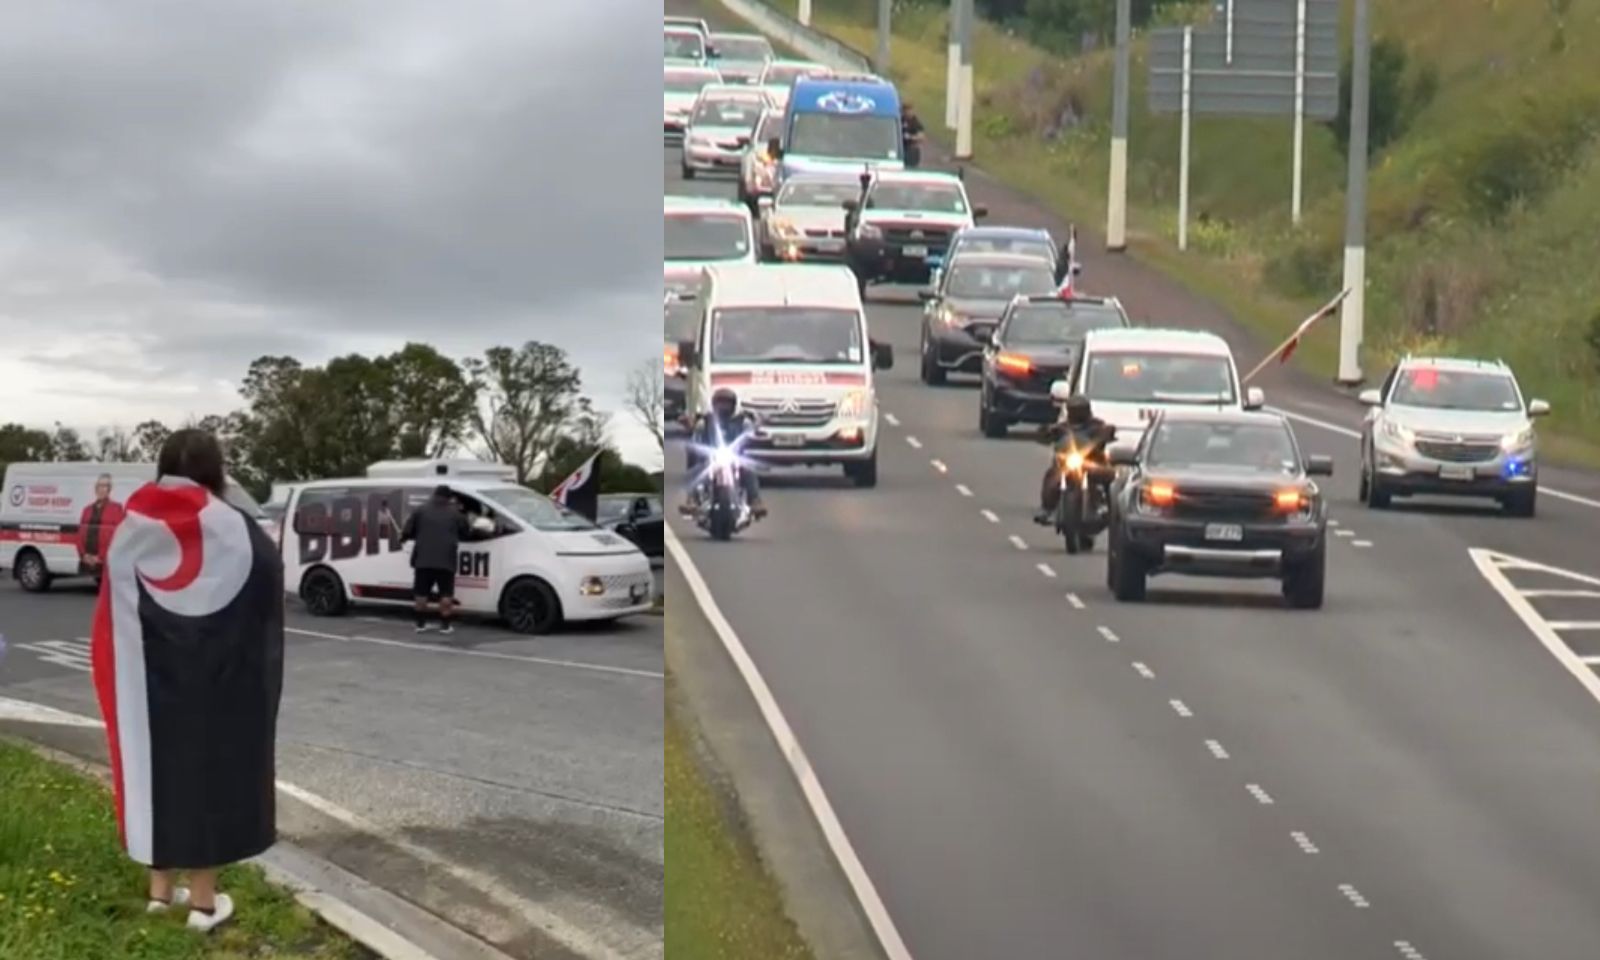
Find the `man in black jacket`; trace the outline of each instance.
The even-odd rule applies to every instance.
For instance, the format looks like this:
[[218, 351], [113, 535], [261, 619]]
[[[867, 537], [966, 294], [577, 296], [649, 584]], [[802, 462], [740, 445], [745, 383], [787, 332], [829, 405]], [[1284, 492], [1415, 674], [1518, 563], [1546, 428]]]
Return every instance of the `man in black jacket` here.
[[459, 544], [471, 533], [471, 525], [445, 485], [435, 488], [431, 499], [414, 510], [407, 519], [402, 534], [402, 542], [414, 542], [410, 564], [414, 568], [415, 631], [421, 633], [428, 629], [427, 608], [431, 594], [437, 589], [441, 625], [440, 632], [447, 635], [453, 632], [454, 583], [458, 562]]
[[[738, 438], [754, 431], [755, 419], [740, 409], [737, 394], [728, 388], [719, 388], [712, 395], [710, 412], [697, 419], [691, 441], [703, 448], [714, 448], [734, 445]], [[740, 479], [753, 515], [757, 519], [765, 518], [767, 511], [761, 498], [758, 479], [753, 468], [746, 464], [740, 471]], [[688, 500], [678, 508], [683, 515], [693, 515], [699, 494], [699, 483], [695, 483], [688, 492]]]
[[[1070, 441], [1071, 446], [1084, 454], [1098, 466], [1106, 463], [1106, 449], [1115, 439], [1115, 427], [1093, 415], [1091, 402], [1085, 395], [1075, 394], [1065, 401], [1062, 418], [1056, 423], [1044, 428], [1044, 432], [1055, 439], [1057, 448]], [[1060, 494], [1059, 464], [1054, 454], [1042, 480], [1039, 512], [1035, 516], [1035, 523], [1049, 525], [1055, 511]], [[1092, 474], [1091, 482], [1097, 480]]]

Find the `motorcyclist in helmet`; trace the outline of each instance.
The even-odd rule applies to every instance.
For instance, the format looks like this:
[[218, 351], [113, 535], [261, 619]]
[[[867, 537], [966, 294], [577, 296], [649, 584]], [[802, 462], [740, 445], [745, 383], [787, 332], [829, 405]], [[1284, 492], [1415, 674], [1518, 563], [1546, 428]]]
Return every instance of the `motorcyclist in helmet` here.
[[[1093, 415], [1092, 403], [1086, 395], [1074, 394], [1065, 401], [1061, 417], [1056, 423], [1044, 428], [1042, 434], [1055, 442], [1055, 447], [1070, 446], [1080, 451], [1086, 451], [1095, 462], [1106, 463], [1106, 448], [1116, 439], [1115, 427]], [[1060, 481], [1057, 458], [1053, 456], [1042, 480], [1039, 512], [1035, 514], [1035, 523], [1047, 525], [1052, 522], [1060, 494]]]
[[[754, 431], [756, 418], [741, 409], [737, 395], [732, 389], [718, 388], [711, 397], [710, 412], [697, 417], [693, 428], [692, 442], [704, 447], [734, 444], [738, 438]], [[758, 479], [754, 470], [747, 467], [738, 472], [753, 516], [757, 519], [765, 518], [767, 511], [760, 495]], [[701, 484], [697, 482], [690, 487], [686, 501], [680, 505], [680, 512], [692, 516], [698, 502]]]

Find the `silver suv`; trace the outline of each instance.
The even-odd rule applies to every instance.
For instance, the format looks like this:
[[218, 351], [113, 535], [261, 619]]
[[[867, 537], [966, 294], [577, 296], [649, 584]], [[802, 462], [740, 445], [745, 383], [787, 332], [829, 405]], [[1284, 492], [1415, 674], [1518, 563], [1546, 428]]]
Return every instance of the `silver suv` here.
[[1370, 408], [1362, 428], [1360, 497], [1371, 509], [1387, 508], [1393, 495], [1436, 494], [1494, 498], [1513, 516], [1532, 517], [1536, 509], [1537, 478], [1535, 418], [1548, 415], [1550, 405], [1541, 399], [1525, 400], [1514, 375], [1504, 362], [1407, 356], [1391, 369], [1380, 388], [1364, 391], [1359, 399]]

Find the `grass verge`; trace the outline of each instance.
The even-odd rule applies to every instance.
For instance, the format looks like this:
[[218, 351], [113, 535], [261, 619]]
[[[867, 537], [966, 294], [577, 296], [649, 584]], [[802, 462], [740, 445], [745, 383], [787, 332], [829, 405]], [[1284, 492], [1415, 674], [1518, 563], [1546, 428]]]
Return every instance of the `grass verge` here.
[[813, 955], [786, 914], [777, 885], [765, 869], [740, 820], [735, 804], [726, 802], [703, 768], [691, 717], [678, 704], [669, 678], [664, 737], [665, 748], [664, 789], [666, 809], [665, 843], [666, 881], [665, 889], [666, 955], [676, 960], [812, 960]]
[[22, 960], [200, 960], [371, 960], [372, 954], [323, 923], [283, 891], [269, 884], [255, 866], [226, 869], [221, 882], [237, 903], [237, 916], [205, 938], [184, 928], [186, 911], [179, 909], [155, 916], [145, 914], [145, 870], [127, 859], [118, 841], [111, 797], [103, 784], [41, 757], [25, 747], [0, 740], [0, 957]]

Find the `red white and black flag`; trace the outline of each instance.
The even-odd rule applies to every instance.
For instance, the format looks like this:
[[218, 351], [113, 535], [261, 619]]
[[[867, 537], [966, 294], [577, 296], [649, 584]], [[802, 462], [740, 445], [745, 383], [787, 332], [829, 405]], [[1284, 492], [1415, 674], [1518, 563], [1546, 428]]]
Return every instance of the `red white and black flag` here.
[[269, 538], [255, 521], [191, 481], [170, 477], [143, 486], [126, 501], [124, 517], [111, 541], [92, 631], [93, 677], [108, 736], [119, 830], [129, 856], [138, 863], [159, 868], [202, 868], [240, 861], [263, 852], [275, 842], [275, 736], [283, 666], [283, 566]]
[[1240, 380], [1247, 383], [1275, 359], [1279, 364], [1287, 363], [1308, 331], [1319, 321], [1336, 312], [1351, 291], [1347, 288], [1302, 321], [1293, 332], [1253, 369]]
[[593, 521], [597, 520], [601, 470], [599, 450], [582, 463], [575, 471], [552, 490], [551, 498]]

